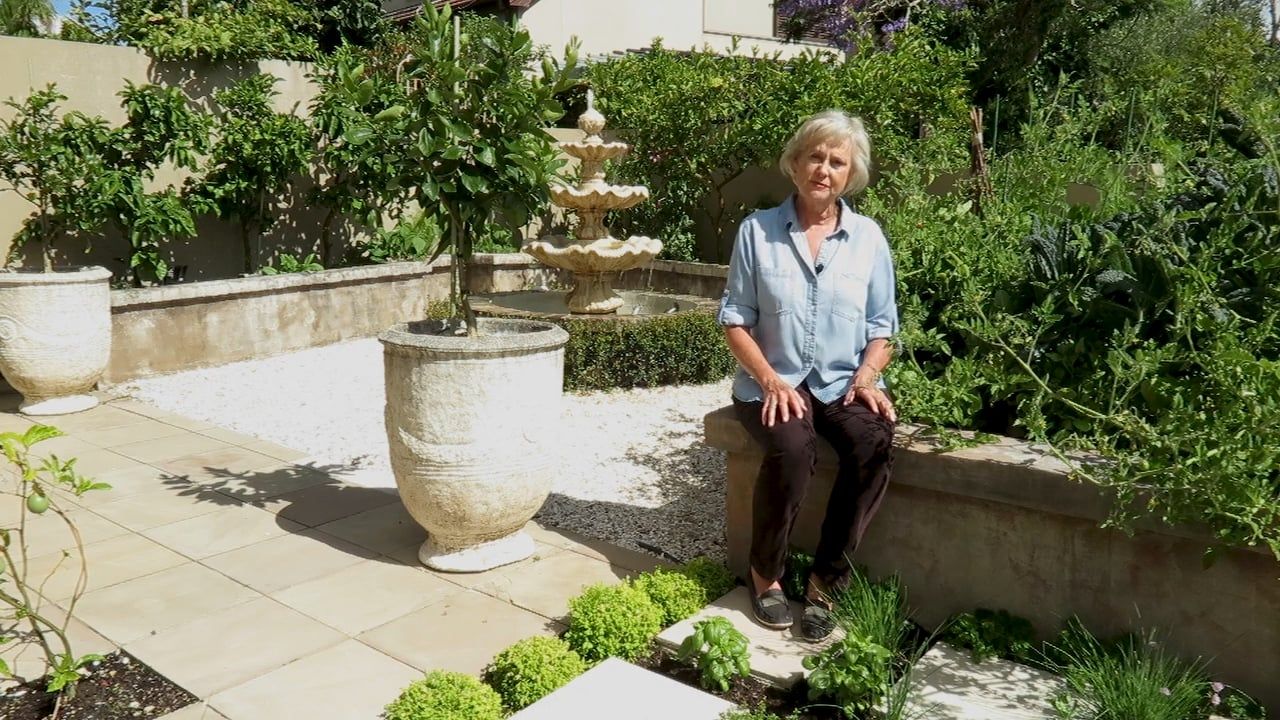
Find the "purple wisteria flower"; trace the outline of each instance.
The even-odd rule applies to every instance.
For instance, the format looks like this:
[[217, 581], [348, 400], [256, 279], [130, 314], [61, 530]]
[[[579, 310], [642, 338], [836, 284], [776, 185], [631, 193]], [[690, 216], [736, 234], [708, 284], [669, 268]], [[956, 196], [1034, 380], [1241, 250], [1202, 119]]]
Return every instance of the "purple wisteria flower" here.
[[927, 7], [935, 7], [953, 11], [966, 7], [966, 0], [777, 0], [775, 7], [779, 18], [794, 28], [803, 28], [804, 35], [826, 38], [834, 45], [847, 52], [853, 52], [858, 41], [872, 35], [877, 29], [883, 36], [890, 36], [907, 28], [910, 24], [912, 15]]

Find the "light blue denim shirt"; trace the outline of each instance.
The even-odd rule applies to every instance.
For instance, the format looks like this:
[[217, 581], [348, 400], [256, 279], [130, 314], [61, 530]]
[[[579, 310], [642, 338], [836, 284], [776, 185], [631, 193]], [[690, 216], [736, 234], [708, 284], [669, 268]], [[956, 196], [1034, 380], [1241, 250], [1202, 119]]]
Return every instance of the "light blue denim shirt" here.
[[[748, 327], [770, 365], [793, 388], [804, 381], [816, 399], [829, 404], [846, 393], [868, 343], [875, 338], [891, 338], [898, 330], [894, 271], [888, 243], [876, 222], [854, 212], [842, 198], [838, 227], [822, 242], [816, 262], [810, 259], [805, 234], [797, 218], [793, 195], [779, 206], [750, 214], [739, 227], [718, 316], [720, 325]], [[760, 386], [740, 366], [733, 385], [733, 396], [742, 401], [758, 401], [764, 397]]]

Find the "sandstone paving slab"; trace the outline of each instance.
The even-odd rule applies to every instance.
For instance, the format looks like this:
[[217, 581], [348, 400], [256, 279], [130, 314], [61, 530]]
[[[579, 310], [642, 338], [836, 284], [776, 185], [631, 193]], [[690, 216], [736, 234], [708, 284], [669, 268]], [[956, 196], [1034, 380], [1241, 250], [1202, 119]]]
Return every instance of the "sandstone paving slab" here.
[[326, 483], [279, 495], [256, 504], [287, 519], [312, 527], [320, 525], [399, 501], [397, 494], [378, 489], [373, 489], [342, 483]]
[[206, 438], [211, 443], [219, 443], [216, 447], [166, 460], [151, 463], [174, 475], [187, 478], [194, 482], [205, 483], [221, 480], [231, 480], [243, 477], [251, 477], [254, 472], [266, 468], [276, 466], [280, 463], [278, 459], [241, 447]]
[[[588, 586], [599, 583], [614, 585], [630, 576], [631, 571], [595, 558], [568, 551], [559, 551], [532, 562], [522, 562], [484, 573], [485, 579], [472, 585], [475, 590], [551, 619], [564, 618], [568, 613], [568, 601], [576, 597]], [[456, 576], [464, 580], [467, 576]]]
[[259, 438], [220, 427], [213, 427], [197, 431], [202, 435], [213, 438], [232, 445], [243, 446], [260, 440]]
[[26, 416], [7, 411], [0, 413], [0, 432], [11, 432], [22, 433], [26, 431], [31, 425], [36, 424], [35, 420]]
[[227, 443], [194, 432], [186, 431], [178, 435], [134, 442], [113, 447], [114, 452], [145, 463], [154, 464], [229, 447]]
[[259, 598], [221, 610], [127, 644], [125, 649], [177, 684], [199, 697], [206, 697], [274, 670], [302, 657], [346, 641], [345, 635], [265, 597]]
[[209, 707], [206, 702], [202, 701], [190, 705], [162, 716], [159, 720], [226, 720], [225, 716]]
[[389, 657], [358, 641], [349, 640], [336, 646], [307, 656], [276, 670], [215, 695], [209, 699], [209, 706], [230, 720], [282, 720], [286, 718], [350, 720], [372, 720], [410, 684], [422, 677], [422, 672]]
[[148, 635], [259, 597], [259, 593], [193, 561], [183, 565], [85, 594], [76, 607], [77, 616], [105, 637], [119, 644], [126, 644]]
[[53, 417], [29, 418], [41, 423], [52, 425], [69, 434], [97, 430], [108, 429], [143, 422], [146, 418], [122, 408], [105, 405], [100, 405], [94, 408], [81, 412]]
[[155, 541], [193, 559], [201, 559], [303, 529], [302, 526], [249, 505], [238, 505], [219, 509], [211, 513], [146, 530], [143, 534]]
[[607, 542], [590, 538], [565, 530], [544, 525], [532, 520], [525, 529], [536, 541], [562, 548], [630, 570], [638, 572], [647, 572], [656, 568], [671, 566], [669, 562], [650, 554], [616, 546]]
[[138, 463], [130, 467], [105, 473], [99, 473], [92, 476], [93, 481], [109, 484], [110, 488], [91, 491], [70, 500], [81, 507], [94, 508], [143, 493], [163, 490], [173, 486], [172, 477], [164, 471], [149, 465]]
[[683, 720], [715, 720], [735, 706], [730, 702], [615, 658], [606, 660], [530, 706], [512, 716], [511, 720], [564, 720], [570, 718], [589, 718], [606, 717], [610, 720], [652, 720], [658, 718], [679, 718]]
[[479, 593], [460, 589], [443, 599], [358, 636], [360, 640], [377, 649], [425, 672], [438, 669], [455, 671], [479, 675], [497, 653], [518, 641], [534, 635], [553, 635], [562, 631], [560, 625], [541, 616]]
[[138, 422], [109, 428], [77, 432], [75, 437], [96, 447], [108, 449], [139, 442], [177, 436], [190, 432], [176, 426], [137, 415]]
[[[188, 562], [188, 558], [140, 535], [128, 533], [109, 539], [87, 544], [83, 550], [87, 582], [84, 592], [106, 588], [130, 580], [168, 569]], [[68, 599], [74, 594], [80, 578], [81, 566], [80, 558], [73, 552], [69, 558], [60, 551], [31, 558], [28, 562], [28, 582], [39, 587], [44, 597], [60, 602]]]
[[260, 503], [274, 497], [321, 484], [337, 484], [330, 476], [312, 468], [282, 461], [274, 464], [224, 478], [217, 479], [202, 483], [204, 487], [247, 503]]
[[273, 457], [283, 461], [294, 461], [302, 459], [306, 457], [307, 453], [275, 443], [266, 440], [256, 439], [254, 441], [242, 444], [244, 448], [255, 452]]
[[803, 658], [817, 653], [842, 636], [839, 629], [827, 640], [821, 643], [811, 643], [799, 635], [799, 619], [803, 610], [798, 603], [791, 603], [792, 614], [797, 620], [793, 628], [785, 630], [772, 630], [759, 625], [754, 621], [747, 587], [739, 586], [712, 603], [694, 616], [671, 626], [662, 632], [657, 639], [660, 644], [672, 650], [678, 649], [681, 643], [693, 633], [693, 627], [696, 622], [713, 617], [727, 618], [748, 640], [752, 674], [764, 681], [780, 687], [789, 688], [804, 677]]
[[35, 445], [32, 450], [37, 456], [44, 456], [55, 455], [62, 459], [69, 459], [85, 453], [100, 450], [101, 447], [87, 442], [79, 437], [68, 434], [42, 441]]
[[375, 552], [389, 555], [410, 546], [414, 549], [415, 557], [412, 564], [416, 564], [416, 549], [426, 540], [426, 531], [415, 521], [401, 502], [395, 502], [316, 526], [315, 531], [350, 542]]
[[365, 561], [269, 594], [281, 602], [346, 634], [355, 635], [400, 617], [425, 606], [438, 603], [462, 589], [429, 573], [384, 558]]
[[[41, 550], [42, 554], [74, 549], [77, 545], [76, 536], [67, 525], [68, 520], [75, 525], [79, 533], [80, 542], [87, 545], [127, 534], [128, 530], [120, 525], [85, 509], [68, 504], [65, 518], [51, 511], [38, 516], [28, 513], [24, 530], [26, 545], [30, 548]], [[66, 496], [60, 493], [56, 500], [60, 504]], [[17, 503], [5, 503], [13, 505]]]
[[216, 512], [225, 508], [242, 505], [239, 501], [212, 491], [205, 492], [199, 486], [184, 479], [170, 476], [160, 476], [161, 487], [131, 495], [94, 506], [93, 513], [135, 532], [143, 532], [154, 528]]
[[1054, 720], [1059, 717], [1052, 707], [1053, 698], [1067, 689], [1061, 677], [1023, 665], [1002, 660], [990, 660], [975, 664], [967, 651], [942, 643], [936, 643], [913, 667], [910, 675], [901, 681], [909, 683], [906, 716], [945, 720]]
[[108, 473], [137, 467], [144, 463], [107, 449], [99, 449], [82, 453], [76, 456], [76, 469], [81, 475], [92, 478]]
[[312, 580], [376, 557], [377, 553], [314, 530], [301, 530], [209, 557], [202, 563], [262, 593], [270, 593]]

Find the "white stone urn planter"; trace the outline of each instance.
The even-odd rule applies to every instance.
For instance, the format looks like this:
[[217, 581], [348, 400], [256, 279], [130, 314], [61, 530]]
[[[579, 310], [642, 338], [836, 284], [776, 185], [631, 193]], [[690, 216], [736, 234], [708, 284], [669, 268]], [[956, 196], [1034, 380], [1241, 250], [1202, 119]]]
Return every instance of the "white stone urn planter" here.
[[391, 462], [403, 504], [429, 535], [419, 552], [420, 561], [433, 569], [457, 572], [477, 572], [524, 559], [534, 553], [534, 541], [522, 529], [544, 502], [551, 488], [558, 450], [563, 376], [563, 349], [569, 333], [554, 324], [535, 321], [480, 318], [477, 337], [440, 334], [441, 321], [424, 321], [397, 325], [379, 336], [384, 348], [386, 399], [385, 418]]
[[52, 415], [76, 412], [97, 406], [98, 400], [89, 394], [105, 371], [109, 360], [111, 345], [110, 271], [100, 266], [59, 272], [0, 271], [0, 370], [6, 379], [24, 398], [19, 411], [29, 415]]

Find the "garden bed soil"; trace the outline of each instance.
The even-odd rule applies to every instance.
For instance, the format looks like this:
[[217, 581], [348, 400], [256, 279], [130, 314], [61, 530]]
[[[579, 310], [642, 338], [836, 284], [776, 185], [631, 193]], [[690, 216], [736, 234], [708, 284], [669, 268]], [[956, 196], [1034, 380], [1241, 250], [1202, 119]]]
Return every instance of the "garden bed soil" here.
[[[196, 697], [124, 651], [117, 651], [105, 656], [103, 660], [89, 666], [90, 673], [78, 683], [74, 699], [63, 702], [58, 715], [58, 720], [146, 720], [160, 717], [199, 701]], [[0, 694], [0, 718], [7, 720], [47, 720], [54, 710], [58, 694], [45, 692], [48, 680], [41, 678]]]
[[[797, 720], [846, 720], [842, 710], [829, 705], [817, 706], [821, 703], [807, 699], [808, 685], [803, 679], [789, 690], [774, 687], [754, 677], [734, 678], [727, 693], [709, 691], [747, 711], [762, 708], [782, 718], [786, 718], [795, 711]], [[636, 665], [700, 690], [707, 691], [699, 684], [699, 671], [690, 664], [678, 661], [673, 654], [663, 648], [654, 648], [649, 654], [637, 660]]]

